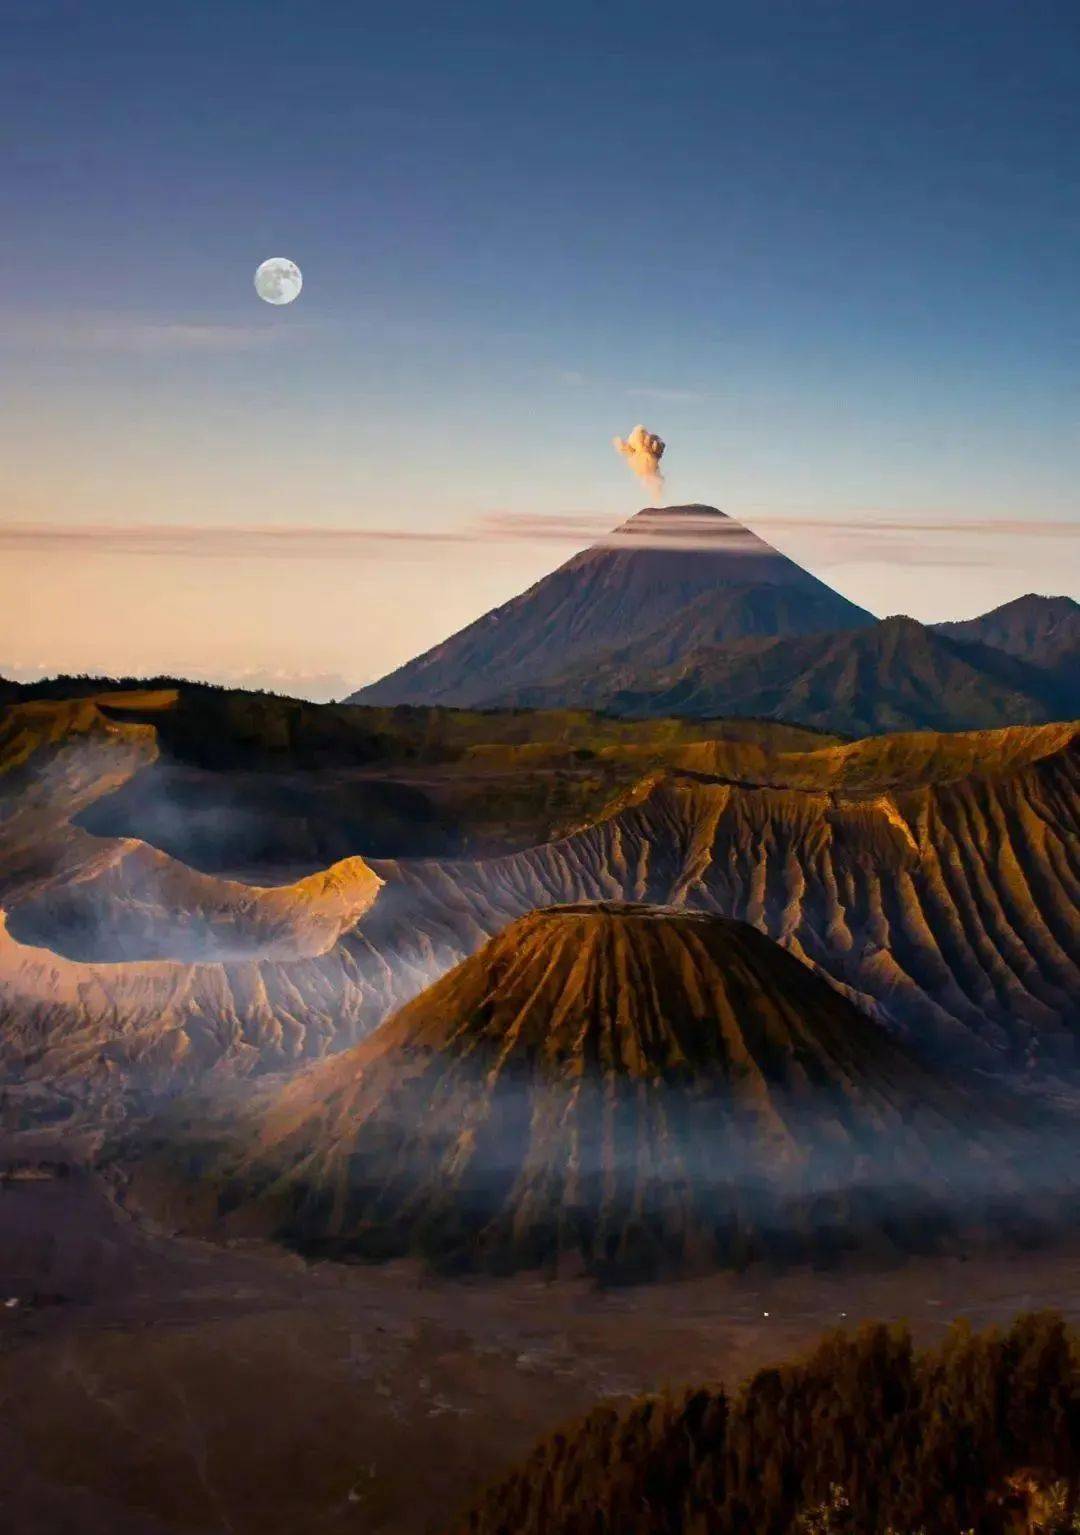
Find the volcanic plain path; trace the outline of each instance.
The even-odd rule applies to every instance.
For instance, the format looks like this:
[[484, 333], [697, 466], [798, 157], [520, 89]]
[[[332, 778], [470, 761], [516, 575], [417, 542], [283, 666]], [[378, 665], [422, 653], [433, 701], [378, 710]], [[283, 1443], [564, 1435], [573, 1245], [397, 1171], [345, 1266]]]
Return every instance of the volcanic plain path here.
[[731, 1380], [808, 1346], [823, 1330], [872, 1318], [909, 1319], [919, 1339], [931, 1340], [957, 1315], [981, 1327], [1031, 1307], [1054, 1306], [1080, 1322], [1080, 1245], [984, 1260], [916, 1259], [889, 1271], [756, 1273], [608, 1291], [577, 1281], [432, 1279], [410, 1266], [311, 1265], [260, 1245], [213, 1246], [152, 1231], [133, 1222], [103, 1179], [75, 1173], [69, 1178], [0, 1186], [0, 1292], [19, 1304], [0, 1306], [0, 1511], [12, 1535], [287, 1535], [355, 1530], [417, 1535], [441, 1530], [480, 1484], [508, 1468], [542, 1434], [603, 1398], [709, 1380]]

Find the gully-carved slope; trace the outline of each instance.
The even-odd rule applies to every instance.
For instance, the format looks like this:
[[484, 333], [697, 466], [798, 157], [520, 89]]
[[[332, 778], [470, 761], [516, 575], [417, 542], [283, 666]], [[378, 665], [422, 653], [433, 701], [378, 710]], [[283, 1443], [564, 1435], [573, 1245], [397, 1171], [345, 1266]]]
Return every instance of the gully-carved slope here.
[[798, 955], [878, 1017], [901, 1029], [922, 1049], [1013, 1068], [1076, 1069], [1080, 981], [1080, 757], [1075, 726], [956, 736], [906, 736], [788, 757], [764, 776], [740, 773], [729, 755], [719, 778], [709, 779], [706, 748], [686, 748], [699, 771], [662, 773], [619, 812], [570, 838], [508, 858], [473, 864], [378, 864], [387, 887], [361, 926], [377, 947], [411, 952], [398, 912], [421, 934], [417, 959], [434, 939], [445, 946], [496, 927], [527, 909], [566, 900], [626, 898], [690, 907], [748, 921]]
[[223, 1145], [193, 1140], [189, 1122], [176, 1142], [167, 1127], [157, 1148], [135, 1143], [136, 1188], [145, 1200], [179, 1168], [198, 1208], [216, 1190], [212, 1217], [219, 1230], [270, 1235], [320, 1255], [377, 1257], [417, 1251], [442, 1263], [515, 1267], [577, 1259], [592, 1271], [636, 1272], [743, 1262], [756, 1255], [933, 1236], [938, 1224], [1018, 1191], [1010, 1133], [985, 1093], [977, 1100], [939, 1082], [832, 988], [750, 926], [696, 913], [602, 903], [554, 907], [519, 920], [405, 1007], [360, 1046], [303, 1074], [265, 1107], [228, 1124]]
[[[92, 836], [70, 820], [144, 769], [158, 749], [145, 697], [141, 724], [126, 723], [120, 702], [23, 705], [8, 714], [0, 739], [0, 897], [9, 924], [0, 937], [0, 1079], [7, 1124], [81, 1103], [93, 1114], [133, 1092], [175, 1091], [206, 1076], [249, 1076], [286, 1069], [348, 1047], [513, 919], [534, 908], [582, 900], [646, 901], [743, 919], [782, 944], [926, 1055], [1064, 1076], [1076, 1070], [1080, 1008], [1080, 879], [1077, 730], [1073, 725], [950, 735], [903, 735], [805, 751], [794, 738], [727, 739], [721, 723], [701, 739], [642, 744], [640, 767], [598, 818], [569, 835], [521, 852], [485, 859], [365, 860], [363, 846], [332, 868], [282, 884], [249, 884], [202, 874], [135, 839]], [[633, 765], [635, 747], [621, 739], [622, 764]]]

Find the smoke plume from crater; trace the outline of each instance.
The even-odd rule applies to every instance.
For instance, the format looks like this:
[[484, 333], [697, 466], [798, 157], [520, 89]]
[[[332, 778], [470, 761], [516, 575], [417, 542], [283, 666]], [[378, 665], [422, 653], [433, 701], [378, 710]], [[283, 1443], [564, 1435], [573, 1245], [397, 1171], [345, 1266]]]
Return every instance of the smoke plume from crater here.
[[651, 432], [643, 424], [637, 424], [626, 439], [615, 437], [612, 445], [626, 460], [632, 470], [648, 487], [653, 501], [658, 500], [664, 481], [659, 465], [666, 445], [659, 436]]

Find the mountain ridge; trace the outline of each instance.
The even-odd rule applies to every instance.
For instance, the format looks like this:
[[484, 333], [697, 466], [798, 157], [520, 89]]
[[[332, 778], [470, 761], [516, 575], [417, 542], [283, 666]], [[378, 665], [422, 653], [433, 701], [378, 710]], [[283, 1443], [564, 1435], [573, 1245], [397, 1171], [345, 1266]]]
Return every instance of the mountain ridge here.
[[745, 716], [791, 720], [856, 736], [885, 731], [921, 729], [962, 730], [1048, 723], [1080, 713], [1080, 688], [1057, 681], [1027, 661], [974, 639], [958, 640], [934, 630], [903, 614], [845, 632], [749, 639], [726, 645], [696, 645], [672, 654], [673, 647], [630, 646], [591, 657], [590, 661], [532, 688], [497, 690], [485, 702], [492, 706], [603, 707], [624, 715]]
[[1080, 604], [1067, 596], [1053, 597], [1027, 593], [972, 619], [934, 624], [936, 631], [959, 641], [980, 643], [993, 646], [1035, 666], [1046, 668], [1080, 667]]

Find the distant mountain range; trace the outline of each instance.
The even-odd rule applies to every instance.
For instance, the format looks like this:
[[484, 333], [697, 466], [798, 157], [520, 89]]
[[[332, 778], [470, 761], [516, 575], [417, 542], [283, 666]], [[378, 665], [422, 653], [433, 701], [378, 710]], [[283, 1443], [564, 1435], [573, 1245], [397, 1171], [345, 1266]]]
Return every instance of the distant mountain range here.
[[992, 646], [950, 639], [902, 615], [854, 630], [691, 646], [669, 662], [661, 662], [652, 644], [606, 653], [542, 685], [519, 689], [499, 701], [529, 707], [585, 706], [633, 715], [748, 716], [781, 719], [853, 735], [918, 729], [959, 730], [1048, 722], [1080, 713], [1078, 689], [1068, 673], [1040, 669]]
[[1055, 668], [1080, 653], [1080, 604], [1065, 596], [1049, 597], [1027, 594], [974, 619], [935, 625], [938, 632], [966, 643], [975, 642], [995, 647], [1038, 666]]
[[350, 702], [498, 707], [591, 708], [629, 715], [752, 716], [781, 719], [854, 735], [893, 730], [968, 729], [1047, 722], [1080, 715], [1080, 606], [1069, 598], [1028, 595], [975, 619], [929, 627], [902, 616], [878, 621], [715, 508], [694, 505], [645, 510], [615, 531], [608, 542], [579, 554], [524, 593], [382, 680], [354, 694]]

